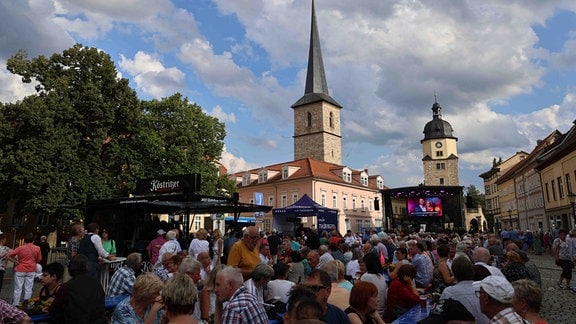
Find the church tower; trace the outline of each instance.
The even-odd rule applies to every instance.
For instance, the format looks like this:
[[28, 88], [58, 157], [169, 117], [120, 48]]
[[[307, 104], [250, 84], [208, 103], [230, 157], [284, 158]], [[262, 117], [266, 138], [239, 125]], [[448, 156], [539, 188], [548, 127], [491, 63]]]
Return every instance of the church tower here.
[[426, 124], [424, 130], [424, 139], [421, 141], [423, 154], [424, 180], [424, 185], [429, 186], [459, 186], [457, 139], [452, 133], [453, 131], [452, 126], [446, 121], [442, 119], [441, 112], [441, 106], [436, 102], [432, 105], [433, 119]]
[[340, 165], [342, 161], [341, 128], [340, 112], [341, 106], [329, 95], [324, 68], [316, 19], [314, 1], [312, 3], [311, 27], [310, 44], [307, 71], [305, 90], [304, 96], [291, 106], [294, 112], [294, 160], [309, 158]]

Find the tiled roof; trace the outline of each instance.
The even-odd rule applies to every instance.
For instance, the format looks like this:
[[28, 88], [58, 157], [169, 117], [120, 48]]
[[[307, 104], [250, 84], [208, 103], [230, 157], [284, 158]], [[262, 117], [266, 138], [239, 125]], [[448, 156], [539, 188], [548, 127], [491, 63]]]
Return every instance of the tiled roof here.
[[[328, 181], [340, 183], [344, 185], [351, 185], [371, 189], [378, 190], [375, 180], [378, 176], [378, 175], [369, 176], [369, 179], [374, 179], [374, 181], [369, 181], [368, 187], [362, 185], [358, 176], [354, 177], [354, 175], [358, 175], [365, 170], [355, 170], [351, 169], [353, 174], [352, 181], [348, 182], [344, 181], [341, 175], [341, 172], [346, 166], [339, 165], [309, 158], [305, 158], [297, 160], [275, 164], [261, 167], [261, 168], [243, 171], [234, 173], [233, 176], [240, 178], [247, 173], [258, 174], [261, 170], [265, 169], [269, 171], [277, 171], [278, 173], [272, 177], [267, 179], [266, 183], [270, 183], [290, 180], [294, 180], [308, 178], [316, 178]], [[285, 166], [294, 167], [299, 169], [291, 175], [290, 175], [288, 179], [282, 179], [282, 168]], [[252, 184], [259, 184], [257, 179], [252, 182]], [[240, 182], [239, 187], [245, 187]], [[384, 189], [388, 189], [386, 186]]]

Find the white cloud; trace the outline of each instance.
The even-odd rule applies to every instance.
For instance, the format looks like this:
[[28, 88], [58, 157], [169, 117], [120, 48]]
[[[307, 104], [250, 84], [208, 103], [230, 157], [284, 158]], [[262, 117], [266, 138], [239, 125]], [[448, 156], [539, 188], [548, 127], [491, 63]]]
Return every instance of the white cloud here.
[[159, 59], [140, 51], [135, 54], [133, 61], [127, 58], [122, 54], [119, 66], [133, 76], [137, 89], [145, 94], [156, 98], [160, 98], [168, 96], [176, 92], [182, 92], [185, 88], [184, 82], [185, 76], [183, 72], [177, 68], [165, 68]]
[[[7, 103], [13, 103], [18, 100], [22, 100], [26, 96], [31, 95], [36, 93], [35, 88], [36, 82], [28, 83], [23, 83], [20, 76], [11, 73], [5, 70], [0, 70], [0, 102]], [[6, 66], [6, 62], [0, 60], [0, 66]]]
[[221, 106], [216, 106], [210, 111], [208, 111], [208, 114], [212, 116], [217, 118], [220, 122], [225, 123], [236, 123], [236, 117], [234, 113], [230, 113], [228, 114], [223, 110]]
[[245, 170], [253, 169], [258, 167], [258, 165], [247, 162], [243, 157], [239, 157], [230, 152], [224, 147], [221, 160], [220, 162], [226, 167], [229, 173], [233, 173]]

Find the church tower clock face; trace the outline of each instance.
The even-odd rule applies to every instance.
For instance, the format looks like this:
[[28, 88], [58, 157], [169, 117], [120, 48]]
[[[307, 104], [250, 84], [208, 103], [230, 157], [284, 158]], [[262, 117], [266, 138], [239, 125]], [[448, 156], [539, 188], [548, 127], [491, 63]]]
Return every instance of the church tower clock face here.
[[440, 142], [436, 142], [435, 145], [436, 148], [441, 148], [442, 147], [442, 143]]

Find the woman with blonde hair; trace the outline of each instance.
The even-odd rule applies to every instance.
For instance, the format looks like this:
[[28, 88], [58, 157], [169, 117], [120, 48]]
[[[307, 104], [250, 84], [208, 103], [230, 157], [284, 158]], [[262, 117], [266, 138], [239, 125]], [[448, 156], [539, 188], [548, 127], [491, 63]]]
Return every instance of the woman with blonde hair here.
[[200, 292], [199, 298], [201, 310], [200, 319], [208, 323], [211, 318], [214, 324], [221, 324], [222, 308], [222, 304], [216, 302], [216, 297], [214, 293], [214, 288], [216, 280], [217, 275], [220, 270], [226, 267], [226, 265], [220, 264], [215, 266], [204, 283], [204, 288]]
[[162, 292], [162, 297], [164, 304], [165, 312], [164, 317], [168, 320], [165, 322], [174, 324], [181, 323], [190, 323], [195, 324], [199, 322], [193, 314], [198, 292], [195, 284], [191, 278], [184, 274], [178, 273], [171, 277], [167, 282]]
[[221, 262], [221, 258], [223, 255], [223, 243], [222, 234], [220, 230], [218, 229], [214, 229], [212, 233], [212, 241], [211, 246], [212, 244], [211, 252], [212, 262], [213, 267], [220, 264]]
[[137, 277], [132, 290], [132, 295], [121, 301], [115, 308], [112, 317], [112, 323], [122, 324], [123, 323], [157, 323], [161, 320], [162, 316], [161, 310], [164, 305], [160, 294], [164, 286], [159, 277], [152, 273], [145, 273]]
[[542, 305], [543, 293], [540, 287], [532, 281], [527, 279], [522, 279], [511, 283], [514, 288], [514, 295], [512, 301], [514, 311], [520, 315], [525, 320], [535, 324], [547, 324], [548, 322], [539, 315], [540, 310]]
[[208, 236], [208, 233], [206, 229], [202, 228], [201, 228], [195, 233], [195, 237], [190, 243], [190, 245], [188, 250], [189, 254], [197, 258], [198, 254], [202, 252], [210, 252], [209, 243], [207, 240]]

